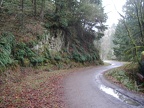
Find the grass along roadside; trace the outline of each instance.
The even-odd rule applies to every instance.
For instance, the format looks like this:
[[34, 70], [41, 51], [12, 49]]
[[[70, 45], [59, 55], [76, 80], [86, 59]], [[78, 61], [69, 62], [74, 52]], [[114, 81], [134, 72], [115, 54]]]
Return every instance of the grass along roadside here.
[[131, 91], [144, 94], [144, 83], [140, 83], [136, 74], [137, 72], [138, 74], [138, 65], [133, 63], [129, 63], [131, 64], [127, 64], [123, 66], [118, 68], [112, 69], [106, 72], [104, 75], [108, 80], [122, 87]]

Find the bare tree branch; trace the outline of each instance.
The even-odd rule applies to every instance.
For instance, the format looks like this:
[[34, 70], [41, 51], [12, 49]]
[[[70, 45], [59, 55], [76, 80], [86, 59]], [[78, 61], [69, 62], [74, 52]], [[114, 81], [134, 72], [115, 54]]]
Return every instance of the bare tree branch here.
[[0, 8], [1, 8], [4, 0], [0, 0]]

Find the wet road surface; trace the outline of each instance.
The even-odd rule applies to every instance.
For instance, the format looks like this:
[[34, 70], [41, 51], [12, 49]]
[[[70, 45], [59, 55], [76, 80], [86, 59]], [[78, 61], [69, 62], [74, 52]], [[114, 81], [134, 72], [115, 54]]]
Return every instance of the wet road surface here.
[[106, 71], [110, 69], [118, 67], [123, 65], [123, 63], [111, 61], [107, 61], [109, 62], [113, 65], [107, 66], [102, 66], [90, 68], [88, 68], [78, 71], [80, 72], [75, 72], [68, 76], [66, 78], [64, 81], [64, 89], [65, 95], [64, 99], [68, 107], [69, 108], [144, 108], [144, 96], [134, 94], [120, 88], [110, 83], [106, 80], [104, 79], [102, 74]]

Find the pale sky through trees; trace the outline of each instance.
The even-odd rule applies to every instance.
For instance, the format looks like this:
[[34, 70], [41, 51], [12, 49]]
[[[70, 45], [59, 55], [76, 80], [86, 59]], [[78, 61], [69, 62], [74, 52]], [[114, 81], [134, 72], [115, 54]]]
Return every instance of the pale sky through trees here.
[[118, 19], [120, 19], [121, 18], [118, 13], [118, 12], [122, 13], [122, 8], [126, 1], [127, 0], [101, 0], [103, 1], [103, 5], [105, 12], [106, 14], [107, 12], [108, 18], [106, 24], [107, 25], [109, 26], [107, 30], [105, 31], [105, 35], [101, 40], [101, 59], [108, 59], [115, 58], [115, 56], [113, 54], [112, 41], [112, 37], [113, 39], [112, 35], [114, 32], [114, 28], [112, 26], [113, 24], [117, 24], [118, 23]]
[[[107, 23], [110, 27], [113, 23], [117, 24], [118, 23], [118, 19], [120, 18], [119, 14], [117, 13], [118, 10], [121, 14], [122, 12], [122, 6], [125, 4], [126, 0], [103, 0], [103, 5], [105, 8], [105, 13], [109, 14], [108, 15], [108, 19], [106, 25]], [[117, 8], [117, 11], [116, 10]]]

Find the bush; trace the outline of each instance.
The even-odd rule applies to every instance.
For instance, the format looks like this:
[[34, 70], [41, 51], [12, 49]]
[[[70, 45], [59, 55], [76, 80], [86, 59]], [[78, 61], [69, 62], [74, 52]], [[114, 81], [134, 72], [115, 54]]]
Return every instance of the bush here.
[[36, 56], [37, 57], [33, 57], [30, 59], [30, 63], [31, 62], [33, 66], [36, 66], [43, 63], [45, 60], [45, 58]]
[[44, 56], [45, 58], [50, 60], [52, 58], [50, 53], [48, 49], [46, 47], [45, 53], [44, 51]]
[[130, 90], [133, 90], [138, 91], [138, 87], [135, 82], [137, 82], [135, 80], [130, 78], [130, 77], [125, 70], [121, 69], [113, 69], [106, 74], [111, 77], [112, 77], [117, 80], [120, 84], [122, 84]]
[[61, 61], [62, 59], [60, 55], [57, 55], [53, 58], [57, 61]]
[[74, 52], [73, 54], [72, 52], [72, 57], [76, 62], [80, 62], [83, 63], [87, 61], [88, 59], [87, 60], [87, 55], [81, 54], [78, 52]]
[[15, 53], [15, 59], [20, 61], [21, 65], [24, 66], [25, 64], [24, 63], [24, 59], [27, 58], [30, 60], [31, 58], [36, 56], [35, 52], [32, 51], [26, 44], [22, 42], [23, 43], [18, 43], [16, 46], [17, 49], [15, 51], [16, 55]]
[[140, 73], [144, 76], [144, 61], [142, 61], [139, 65], [139, 69]]
[[15, 36], [8, 32], [4, 32], [6, 33], [2, 33], [2, 35], [0, 37], [0, 67], [4, 67], [12, 63], [13, 61], [11, 53], [12, 53], [12, 50], [14, 46], [15, 41], [14, 37]]

